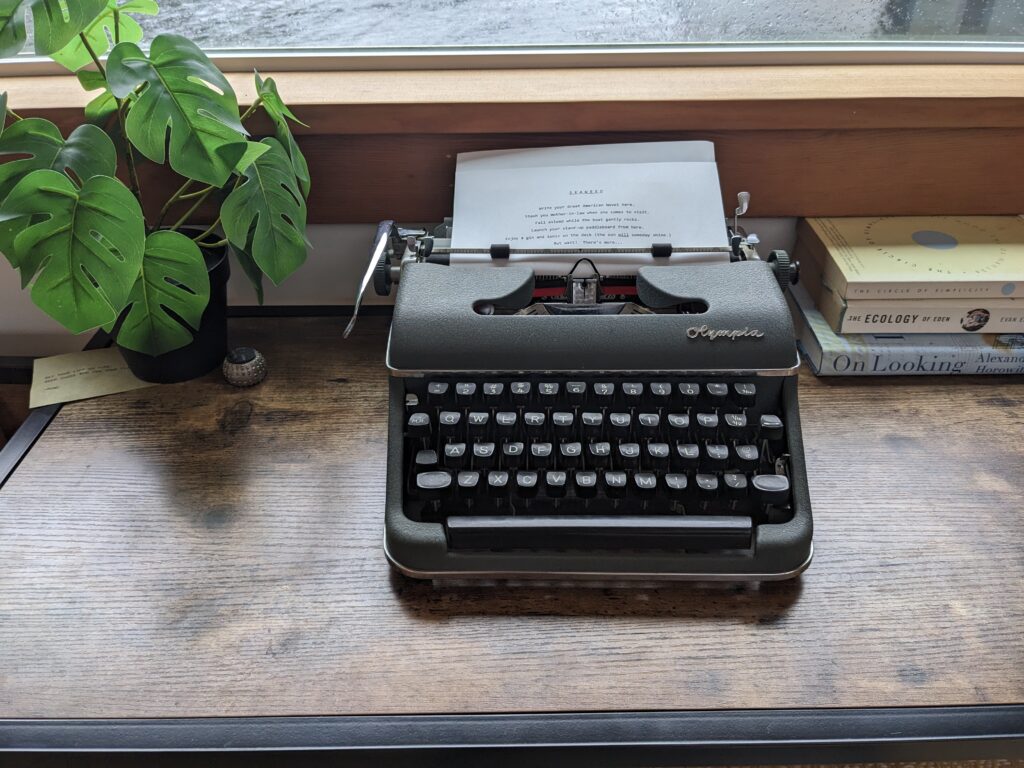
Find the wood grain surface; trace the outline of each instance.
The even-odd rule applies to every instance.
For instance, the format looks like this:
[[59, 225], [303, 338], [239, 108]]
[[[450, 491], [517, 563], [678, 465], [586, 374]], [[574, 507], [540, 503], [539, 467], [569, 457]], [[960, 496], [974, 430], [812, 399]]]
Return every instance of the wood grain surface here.
[[[1019, 64], [906, 64], [886, 65], [858, 65], [617, 67], [478, 69], [429, 69], [341, 71], [274, 71], [272, 66], [260, 67], [261, 73], [276, 80], [282, 96], [310, 127], [296, 126], [297, 132], [327, 134], [482, 133], [678, 129], [887, 128], [1024, 127], [1024, 85]], [[82, 90], [75, 78], [65, 75], [4, 78], [11, 104], [21, 115], [46, 116], [66, 128], [75, 126], [92, 95]], [[227, 74], [241, 104], [249, 104], [257, 97], [251, 72]]]
[[264, 350], [272, 370], [267, 381], [253, 390], [232, 390], [216, 374], [194, 383], [147, 389], [65, 407], [0, 495], [0, 717], [132, 717], [985, 704], [1024, 702], [1024, 385], [1011, 378], [801, 379], [802, 415], [815, 520], [815, 561], [799, 581], [761, 585], [680, 585], [660, 588], [448, 587], [410, 581], [391, 573], [382, 554], [385, 430], [384, 318], [365, 318], [351, 341], [341, 342], [342, 319], [237, 320], [232, 339]]

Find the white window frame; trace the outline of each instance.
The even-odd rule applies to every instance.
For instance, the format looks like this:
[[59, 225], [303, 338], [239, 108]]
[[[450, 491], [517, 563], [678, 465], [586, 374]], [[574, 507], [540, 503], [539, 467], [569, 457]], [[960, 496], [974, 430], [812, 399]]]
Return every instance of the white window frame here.
[[[423, 70], [546, 68], [779, 66], [798, 65], [927, 64], [1024, 64], [1024, 42], [977, 41], [877, 42], [863, 43], [771, 43], [604, 45], [445, 47], [386, 47], [364, 48], [211, 49], [210, 55], [224, 72], [249, 72], [255, 68], [270, 71]], [[68, 72], [50, 59], [28, 54], [0, 61], [0, 74], [11, 76], [53, 75]]]

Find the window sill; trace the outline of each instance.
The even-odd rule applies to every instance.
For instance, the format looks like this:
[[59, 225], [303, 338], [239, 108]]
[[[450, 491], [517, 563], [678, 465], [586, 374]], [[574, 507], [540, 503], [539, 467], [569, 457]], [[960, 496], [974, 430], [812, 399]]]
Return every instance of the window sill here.
[[[312, 127], [304, 132], [322, 134], [550, 132], [594, 131], [725, 130], [1024, 127], [1024, 65], [974, 65], [835, 65], [819, 66], [527, 69], [401, 71], [329, 71], [272, 73], [293, 109]], [[24, 115], [45, 115], [61, 123], [76, 119], [89, 99], [72, 76], [6, 77], [11, 106]], [[243, 104], [255, 98], [251, 75], [234, 73], [227, 75]]]

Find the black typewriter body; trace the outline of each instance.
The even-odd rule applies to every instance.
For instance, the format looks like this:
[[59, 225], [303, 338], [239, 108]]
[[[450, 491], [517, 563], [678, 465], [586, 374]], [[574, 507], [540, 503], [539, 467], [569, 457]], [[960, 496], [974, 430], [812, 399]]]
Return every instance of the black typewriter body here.
[[385, 533], [385, 552], [392, 565], [407, 576], [432, 579], [771, 580], [795, 577], [810, 563], [812, 526], [797, 402], [798, 359], [790, 317], [778, 282], [778, 264], [747, 258], [728, 263], [644, 267], [627, 283], [589, 275], [589, 287], [565, 279], [561, 293], [522, 265], [452, 266], [405, 258], [386, 355], [390, 376]]

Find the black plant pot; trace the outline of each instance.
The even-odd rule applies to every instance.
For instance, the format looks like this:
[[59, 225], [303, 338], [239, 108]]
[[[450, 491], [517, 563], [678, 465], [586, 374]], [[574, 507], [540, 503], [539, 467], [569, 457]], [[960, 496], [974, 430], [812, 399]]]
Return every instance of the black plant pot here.
[[227, 246], [211, 249], [202, 249], [210, 280], [210, 299], [201, 319], [198, 331], [193, 331], [193, 341], [185, 346], [157, 356], [153, 356], [120, 347], [121, 353], [132, 373], [141, 380], [153, 383], [174, 383], [193, 379], [205, 375], [222, 364], [227, 352], [227, 285], [230, 274], [230, 267]]

